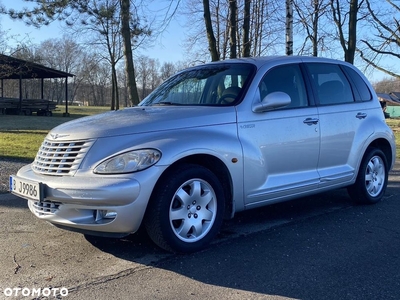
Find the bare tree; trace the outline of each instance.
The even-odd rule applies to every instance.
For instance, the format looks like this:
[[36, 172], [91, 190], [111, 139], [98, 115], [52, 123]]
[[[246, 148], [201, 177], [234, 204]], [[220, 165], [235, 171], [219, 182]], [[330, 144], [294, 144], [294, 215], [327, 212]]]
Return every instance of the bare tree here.
[[149, 63], [149, 76], [150, 80], [149, 85], [150, 91], [152, 91], [161, 83], [160, 72], [160, 63], [158, 59], [151, 59]]
[[122, 68], [121, 66], [117, 69], [119, 81], [119, 86], [118, 86], [120, 93], [120, 98], [125, 107], [130, 107], [133, 105], [132, 104], [129, 99], [128, 94], [128, 88], [126, 76], [126, 73], [123, 66]]
[[[73, 83], [68, 85], [68, 96], [71, 102], [74, 100], [77, 91], [82, 81], [81, 71], [83, 67], [84, 52], [81, 46], [70, 37], [66, 35], [58, 39], [49, 39], [44, 41], [36, 47], [36, 53], [38, 53], [38, 62], [46, 66], [72, 74], [77, 75], [73, 77]], [[47, 79], [47, 84], [50, 80], [54, 84], [47, 88], [47, 92], [49, 96], [49, 99], [55, 99], [59, 102], [64, 99], [65, 83], [65, 79], [56, 79]]]
[[368, 39], [362, 39], [362, 42], [366, 45], [367, 49], [365, 50], [358, 49], [361, 55], [362, 59], [375, 68], [391, 76], [398, 78], [400, 78], [400, 70], [394, 71], [394, 66], [398, 64], [393, 64], [393, 60], [391, 60], [390, 66], [383, 66], [380, 62], [385, 57], [396, 60], [400, 59], [400, 16], [400, 6], [396, 5], [393, 0], [385, 0], [389, 5], [388, 9], [383, 14], [379, 14], [378, 10], [373, 8], [369, 0], [366, 0], [367, 6], [369, 13], [372, 18], [372, 27], [375, 34]]
[[293, 55], [293, 0], [286, 0], [286, 49], [286, 55], [291, 56], [289, 55]]
[[[29, 43], [30, 44], [22, 44], [18, 45], [15, 49], [12, 49], [13, 57], [26, 61], [28, 63], [22, 63], [16, 68], [8, 66], [3, 60], [0, 64], [0, 69], [3, 76], [7, 76], [7, 74], [14, 73], [20, 74], [21, 76], [28, 75], [31, 69], [29, 62], [37, 63], [41, 63], [40, 56], [35, 46]], [[21, 80], [20, 84], [15, 80], [8, 80], [5, 84], [4, 89], [8, 91], [8, 97], [18, 98], [22, 95], [22, 98], [40, 98], [40, 91], [38, 87], [37, 79], [33, 78], [28, 80]], [[4, 57], [5, 60], [8, 61], [8, 57]]]
[[[344, 60], [352, 64], [353, 64], [355, 56], [357, 40], [357, 29], [358, 15], [360, 8], [364, 1], [365, 0], [349, 0], [348, 6], [344, 6], [342, 1], [337, 0], [331, 0], [331, 6], [332, 16], [337, 28], [339, 41], [344, 53]], [[347, 21], [347, 31], [345, 28]]]
[[105, 106], [110, 103], [110, 91], [109, 87], [111, 86], [110, 75], [110, 69], [108, 63], [102, 60], [93, 59], [93, 56], [87, 55], [89, 56], [85, 56], [84, 63], [84, 70], [82, 70], [83, 77], [83, 81], [80, 88], [77, 92], [77, 96], [76, 97], [89, 105], [100, 106]]
[[[303, 42], [299, 50], [299, 54], [310, 54], [313, 56], [318, 56], [319, 53], [319, 49], [325, 49], [324, 41], [326, 34], [325, 36], [324, 30], [320, 29], [321, 22], [323, 22], [322, 18], [328, 11], [330, 5], [328, 0], [316, 0], [310, 1], [298, 0], [294, 2], [294, 7], [298, 16], [299, 20], [300, 29], [304, 29], [306, 34]], [[328, 25], [328, 20], [325, 19], [325, 23], [322, 25], [326, 28], [327, 23]], [[309, 51], [308, 45], [311, 44], [310, 49]]]
[[[21, 44], [18, 48], [12, 51], [14, 56], [18, 58], [33, 62], [39, 60], [36, 56], [33, 48], [32, 45]], [[24, 69], [28, 69], [28, 66], [24, 65], [20, 65], [19, 67], [14, 67], [8, 64], [7, 65], [8, 58], [6, 57], [2, 57], [2, 61], [0, 63], [0, 75], [1, 77], [5, 77], [9, 76], [14, 73], [17, 73], [24, 72]]]
[[388, 94], [394, 91], [400, 91], [400, 80], [397, 78], [392, 78], [388, 79], [385, 79], [378, 82], [374, 84], [374, 87], [377, 93], [388, 93]]
[[217, 50], [217, 46], [213, 28], [211, 18], [210, 5], [209, 0], [203, 0], [204, 18], [205, 25], [208, 43], [208, 46], [212, 61], [218, 61], [219, 59], [219, 54]]
[[243, 49], [242, 56], [245, 57], [249, 57], [250, 55], [251, 47], [250, 34], [250, 30], [251, 10], [251, 0], [245, 0], [243, 12], [243, 40], [242, 45], [243, 43]]
[[133, 61], [131, 37], [130, 16], [131, 16], [130, 7], [130, 0], [120, 0], [121, 10], [121, 33], [123, 38], [124, 44], [124, 51], [127, 80], [128, 92], [129, 97], [133, 104], [135, 105], [139, 103], [139, 99], [138, 94], [135, 77], [135, 71]]
[[160, 77], [161, 81], [164, 81], [170, 77], [177, 72], [177, 68], [176, 67], [173, 63], [169, 62], [165, 62], [161, 67], [160, 72]]
[[[119, 100], [119, 95], [117, 70], [117, 64], [123, 56], [122, 50], [121, 27], [121, 20], [119, 10], [119, 0], [105, 0], [101, 2], [93, 1], [93, 11], [91, 11], [91, 17], [87, 19], [83, 19], [82, 22], [85, 26], [83, 31], [79, 31], [90, 38], [87, 42], [92, 46], [96, 46], [95, 48], [99, 56], [103, 57], [111, 66], [111, 77], [112, 81], [111, 94], [111, 110], [118, 110], [120, 105]], [[89, 30], [90, 34], [86, 34]]]
[[[210, 60], [225, 59], [231, 57], [241, 57], [265, 55], [278, 53], [277, 49], [284, 45], [284, 23], [281, 22], [284, 12], [280, 13], [281, 6], [280, 1], [274, 0], [259, 0], [255, 1], [247, 0], [213, 0], [215, 1], [203, 0], [200, 6], [198, 1], [192, 0], [188, 0], [185, 13], [190, 25], [187, 34], [188, 37], [186, 42], [188, 50], [196, 61], [205, 62], [204, 56], [215, 55]], [[215, 45], [213, 40], [211, 48], [208, 37], [209, 32], [213, 33], [215, 40]], [[213, 48], [213, 53], [208, 50]], [[207, 27], [204, 26], [206, 20]], [[208, 46], [206, 49], [204, 45]]]
[[137, 72], [136, 77], [141, 90], [140, 99], [144, 99], [148, 93], [147, 88], [148, 90], [148, 82], [150, 81], [149, 76], [149, 72], [148, 68], [149, 62], [149, 57], [145, 56], [139, 56], [137, 60]]
[[[5, 12], [4, 7], [1, 12], [6, 13], [16, 19], [22, 19], [27, 23], [38, 27], [43, 25], [47, 25], [55, 20], [65, 20], [67, 24], [72, 25], [79, 19], [91, 18], [95, 15], [102, 16], [109, 18], [108, 11], [103, 11], [105, 0], [71, 0], [67, 1], [63, 0], [53, 0], [49, 1], [35, 0], [26, 0], [24, 1], [34, 2], [36, 6], [31, 10], [25, 9], [21, 11], [16, 11], [12, 9]], [[121, 23], [121, 34], [123, 41], [125, 62], [130, 99], [134, 104], [138, 104], [138, 98], [135, 79], [132, 52], [132, 37], [143, 34], [146, 30], [146, 26], [142, 26], [135, 10], [131, 9], [130, 0], [119, 0], [117, 1]], [[114, 71], [111, 76], [117, 76]]]
[[1, 24], [0, 25], [0, 53], [4, 53], [7, 46], [7, 42], [6, 44], [7, 39], [6, 34], [2, 29]]
[[140, 56], [137, 60], [137, 78], [139, 86], [139, 90], [141, 90], [141, 101], [153, 90], [159, 85], [161, 81], [160, 76], [160, 65], [158, 60], [150, 58], [146, 56]]
[[237, 56], [237, 50], [238, 46], [237, 41], [238, 30], [237, 25], [237, 1], [235, 0], [229, 0], [229, 34], [230, 54], [230, 58], [236, 58]]

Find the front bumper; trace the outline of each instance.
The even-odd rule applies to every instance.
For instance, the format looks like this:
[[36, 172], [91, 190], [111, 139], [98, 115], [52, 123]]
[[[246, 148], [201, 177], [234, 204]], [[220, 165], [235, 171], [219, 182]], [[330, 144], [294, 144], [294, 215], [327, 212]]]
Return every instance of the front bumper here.
[[35, 201], [28, 198], [28, 206], [32, 213], [42, 220], [46, 220], [54, 225], [62, 228], [85, 233], [108, 236], [123, 236], [138, 230], [143, 219], [148, 202], [155, 183], [162, 170], [156, 167], [138, 173], [115, 176], [96, 176], [92, 175], [69, 177], [44, 176], [33, 172], [29, 164], [18, 171], [17, 176], [25, 179], [43, 183], [43, 201]]

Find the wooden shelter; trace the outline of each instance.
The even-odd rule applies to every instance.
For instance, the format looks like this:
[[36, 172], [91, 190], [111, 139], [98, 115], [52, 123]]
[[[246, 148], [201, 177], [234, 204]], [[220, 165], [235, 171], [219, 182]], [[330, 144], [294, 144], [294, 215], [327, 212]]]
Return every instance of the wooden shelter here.
[[[64, 116], [68, 116], [68, 77], [73, 77], [74, 75], [69, 73], [50, 68], [39, 64], [12, 57], [6, 55], [0, 54], [0, 108], [7, 108], [16, 110], [20, 114], [26, 113], [28, 111], [32, 112], [32, 109], [45, 114], [49, 111], [51, 116], [51, 110], [55, 108], [48, 100], [44, 100], [44, 79], [53, 78], [65, 78], [65, 111]], [[22, 94], [22, 79], [41, 79], [41, 99], [23, 99]], [[3, 80], [12, 79], [19, 80], [19, 99], [4, 98], [4, 87]]]

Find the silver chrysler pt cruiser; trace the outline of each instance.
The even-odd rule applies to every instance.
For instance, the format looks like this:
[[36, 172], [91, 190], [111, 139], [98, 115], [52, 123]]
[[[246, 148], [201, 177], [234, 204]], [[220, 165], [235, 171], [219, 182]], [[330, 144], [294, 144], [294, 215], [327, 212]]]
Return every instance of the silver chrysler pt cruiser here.
[[78, 119], [63, 124], [51, 130], [43, 142], [33, 163], [20, 169], [17, 174], [10, 176], [10, 192], [28, 200], [28, 206], [34, 215], [58, 227], [86, 234], [121, 237], [134, 232], [143, 224], [152, 240], [162, 248], [175, 252], [192, 252], [204, 248], [217, 234], [224, 218], [231, 218], [237, 212], [346, 186], [352, 199], [359, 203], [375, 203], [381, 200], [386, 190], [388, 173], [395, 163], [395, 146], [393, 133], [387, 125], [380, 104], [372, 87], [360, 71], [351, 65], [340, 61], [310, 57], [266, 57], [230, 60], [206, 64], [184, 70], [164, 82], [136, 107]]

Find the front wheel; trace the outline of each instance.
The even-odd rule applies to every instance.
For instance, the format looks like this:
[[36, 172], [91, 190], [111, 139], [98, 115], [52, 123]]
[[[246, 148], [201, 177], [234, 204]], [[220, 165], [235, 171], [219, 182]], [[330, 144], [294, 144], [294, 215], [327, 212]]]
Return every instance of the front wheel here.
[[348, 187], [349, 194], [355, 202], [365, 204], [373, 204], [379, 202], [383, 197], [386, 190], [388, 179], [388, 170], [386, 156], [381, 150], [375, 148], [371, 148], [365, 154], [360, 166], [356, 181], [352, 186]]
[[150, 237], [157, 245], [166, 250], [174, 252], [186, 253], [198, 251], [208, 245], [218, 232], [222, 222], [224, 207], [224, 193], [220, 182], [213, 172], [204, 167], [192, 164], [181, 166], [165, 175], [157, 185], [150, 200], [145, 219], [145, 226]]

